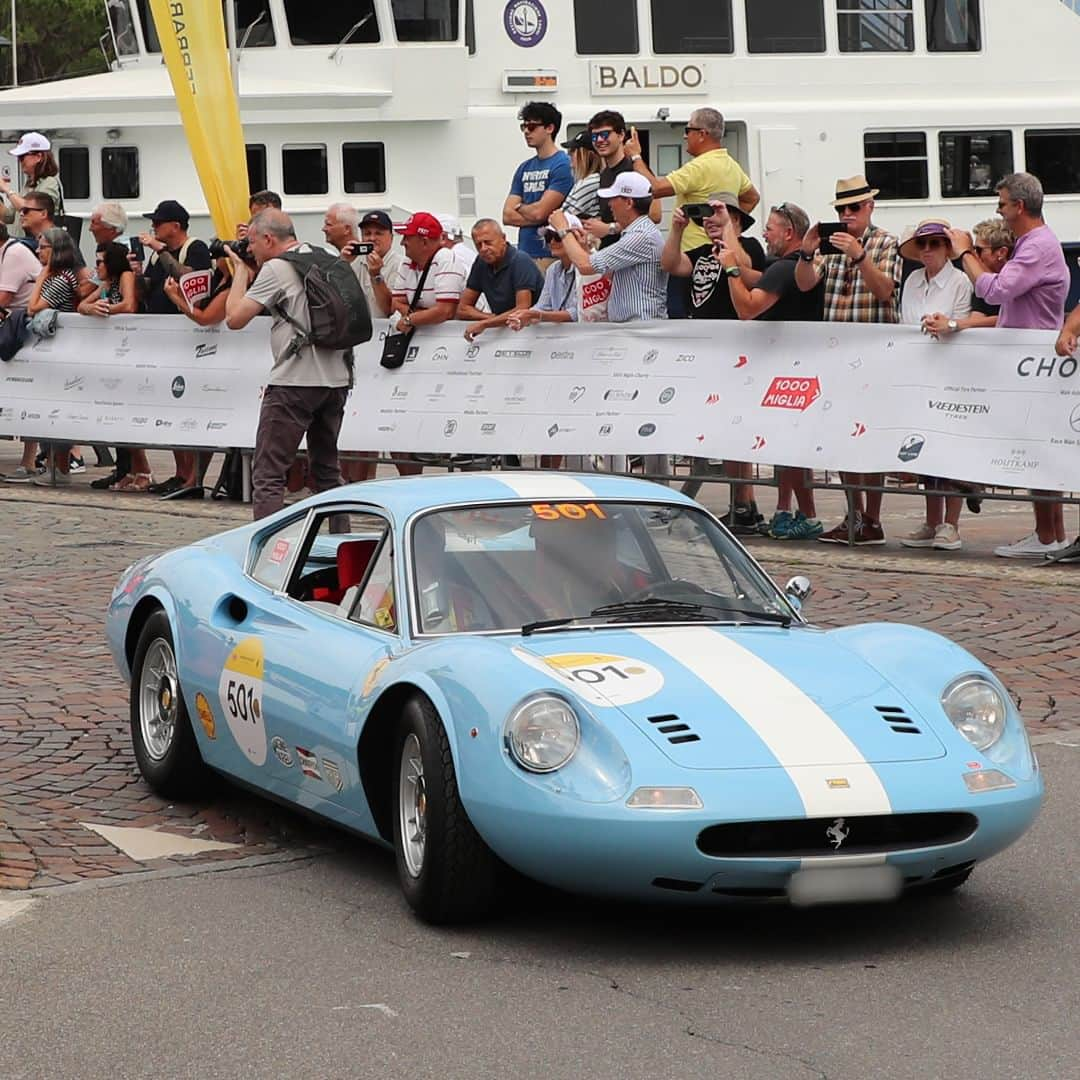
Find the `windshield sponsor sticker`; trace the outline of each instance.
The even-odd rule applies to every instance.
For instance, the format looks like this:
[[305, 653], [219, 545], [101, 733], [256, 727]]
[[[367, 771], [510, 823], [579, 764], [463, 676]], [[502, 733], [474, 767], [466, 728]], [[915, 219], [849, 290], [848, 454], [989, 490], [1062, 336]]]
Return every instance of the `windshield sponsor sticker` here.
[[259, 638], [250, 637], [242, 640], [232, 651], [227, 660], [219, 684], [219, 698], [229, 729], [238, 745], [249, 761], [258, 766], [265, 764], [267, 756], [267, 743], [262, 704], [263, 692], [264, 658], [263, 644]]
[[633, 704], [655, 695], [664, 687], [664, 677], [656, 667], [641, 660], [618, 655], [594, 653], [564, 653], [538, 657], [522, 649], [513, 649], [514, 653], [527, 664], [546, 674], [551, 675], [589, 703], [599, 706], [616, 706]]

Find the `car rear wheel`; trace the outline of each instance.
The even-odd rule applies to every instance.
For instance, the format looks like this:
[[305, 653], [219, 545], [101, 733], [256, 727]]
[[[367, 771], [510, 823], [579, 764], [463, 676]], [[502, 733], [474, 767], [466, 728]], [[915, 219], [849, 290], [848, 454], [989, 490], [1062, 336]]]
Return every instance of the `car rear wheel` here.
[[133, 662], [130, 701], [130, 728], [135, 757], [141, 773], [156, 793], [169, 798], [182, 798], [196, 794], [206, 771], [199, 752], [181, 690], [169, 619], [163, 611], [158, 611], [148, 619], [139, 637]]
[[427, 698], [417, 694], [406, 703], [399, 722], [393, 761], [394, 843], [399, 880], [407, 902], [420, 917], [433, 924], [466, 921], [481, 917], [490, 910], [500, 886], [502, 865], [476, 832], [461, 803], [449, 741], [436, 710]]

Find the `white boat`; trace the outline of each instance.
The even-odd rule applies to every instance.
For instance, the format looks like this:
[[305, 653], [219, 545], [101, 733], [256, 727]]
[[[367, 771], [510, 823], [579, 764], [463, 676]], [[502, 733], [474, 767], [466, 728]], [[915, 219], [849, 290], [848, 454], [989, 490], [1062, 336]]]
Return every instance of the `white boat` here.
[[[762, 193], [764, 205], [793, 200], [816, 218], [828, 218], [835, 178], [863, 172], [881, 189], [876, 220], [893, 230], [930, 215], [966, 225], [995, 214], [995, 179], [1025, 167], [1041, 177], [1047, 192], [1047, 219], [1062, 239], [1080, 238], [1080, 104], [1074, 67], [1080, 44], [1080, 0], [938, 0], [588, 0], [370, 0], [317, 4], [304, 0], [235, 0], [240, 104], [252, 187], [278, 190], [306, 237], [315, 239], [325, 206], [339, 200], [400, 214], [419, 209], [455, 214], [467, 225], [478, 216], [499, 216], [514, 168], [527, 155], [515, 114], [530, 99], [552, 100], [562, 110], [566, 139], [600, 108], [617, 108], [642, 132], [653, 169], [663, 175], [683, 161], [683, 127], [695, 107], [713, 105], [727, 117], [726, 144]], [[104, 73], [0, 91], [0, 149], [7, 150], [23, 129], [43, 130], [55, 141], [69, 213], [85, 216], [102, 199], [119, 200], [133, 216], [146, 213], [162, 198], [177, 198], [192, 211], [196, 236], [210, 233], [206, 206], [189, 156], [146, 0], [108, 0], [102, 41], [110, 67]]]

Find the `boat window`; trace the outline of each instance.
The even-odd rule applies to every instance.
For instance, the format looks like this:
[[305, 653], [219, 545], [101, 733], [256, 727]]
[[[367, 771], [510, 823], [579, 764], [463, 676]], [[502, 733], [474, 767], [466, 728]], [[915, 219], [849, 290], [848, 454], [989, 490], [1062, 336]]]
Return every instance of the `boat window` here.
[[912, 0], [837, 0], [838, 36], [840, 52], [858, 52], [913, 51], [914, 43]]
[[928, 177], [927, 140], [924, 132], [876, 132], [864, 134], [865, 174], [872, 187], [880, 188], [879, 200], [928, 198]]
[[583, 55], [595, 54], [599, 55], [638, 54], [639, 46], [636, 0], [574, 0], [575, 36], [577, 53]]
[[139, 152], [137, 147], [109, 146], [101, 149], [102, 193], [103, 199], [126, 199], [137, 198], [140, 192], [139, 177]]
[[824, 0], [744, 0], [747, 25], [747, 47], [749, 53], [820, 53], [825, 51]]
[[90, 198], [89, 155], [89, 147], [63, 147], [59, 149], [58, 161], [62, 188], [68, 199], [86, 199]]
[[1012, 134], [1009, 130], [993, 131], [939, 132], [939, 151], [942, 197], [951, 198], [994, 195], [996, 181], [1013, 170]]
[[1050, 130], [1029, 130], [1025, 132], [1025, 168], [1039, 177], [1045, 194], [1059, 194], [1080, 192], [1080, 129], [1054, 129]]
[[342, 161], [343, 185], [345, 193], [362, 193], [381, 192], [386, 190], [385, 173], [385, 158], [384, 143], [345, 143], [342, 147]]
[[282, 154], [283, 191], [287, 194], [324, 194], [328, 192], [327, 151], [324, 144], [283, 146]]
[[247, 144], [245, 147], [249, 188], [249, 192], [253, 193], [264, 190], [268, 187], [267, 174], [267, 157], [266, 146], [261, 144]]
[[[651, 0], [653, 49], [656, 54], [727, 54], [733, 52], [733, 42], [731, 0], [714, 0], [709, 4], [702, 4], [697, 0]], [[603, 11], [607, 11], [607, 4], [596, 4]]]
[[342, 0], [336, 3], [313, 3], [309, 0], [283, 0], [291, 42], [296, 45], [372, 44], [381, 41], [373, 0]]
[[161, 53], [161, 46], [153, 18], [149, 0], [135, 0], [140, 23], [142, 27], [144, 41], [147, 53]]
[[981, 36], [979, 0], [925, 0], [927, 32], [927, 49], [932, 52], [948, 52], [979, 51], [981, 47]]
[[391, 0], [397, 40], [405, 42], [426, 41], [457, 41], [459, 34], [459, 0]]
[[475, 13], [475, 0], [466, 0], [465, 17], [465, 40], [469, 55], [475, 55], [477, 49], [476, 42]]
[[137, 55], [139, 50], [128, 0], [107, 0], [106, 5], [107, 16], [114, 40], [117, 57]]
[[[235, 6], [236, 38], [238, 47], [251, 48], [274, 46], [276, 42], [269, 0], [234, 0]], [[227, 0], [223, 0], [223, 13]]]

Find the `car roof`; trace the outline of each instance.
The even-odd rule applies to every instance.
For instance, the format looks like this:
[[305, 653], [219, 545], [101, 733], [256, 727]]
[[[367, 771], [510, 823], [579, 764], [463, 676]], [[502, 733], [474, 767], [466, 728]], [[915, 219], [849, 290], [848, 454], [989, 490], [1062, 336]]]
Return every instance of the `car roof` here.
[[693, 500], [666, 486], [645, 480], [598, 473], [570, 473], [554, 471], [524, 471], [508, 470], [500, 472], [464, 472], [369, 481], [332, 489], [307, 501], [312, 505], [350, 499], [383, 507], [402, 522], [416, 512], [450, 504], [512, 501], [547, 502], [614, 499], [664, 502], [696, 506]]

